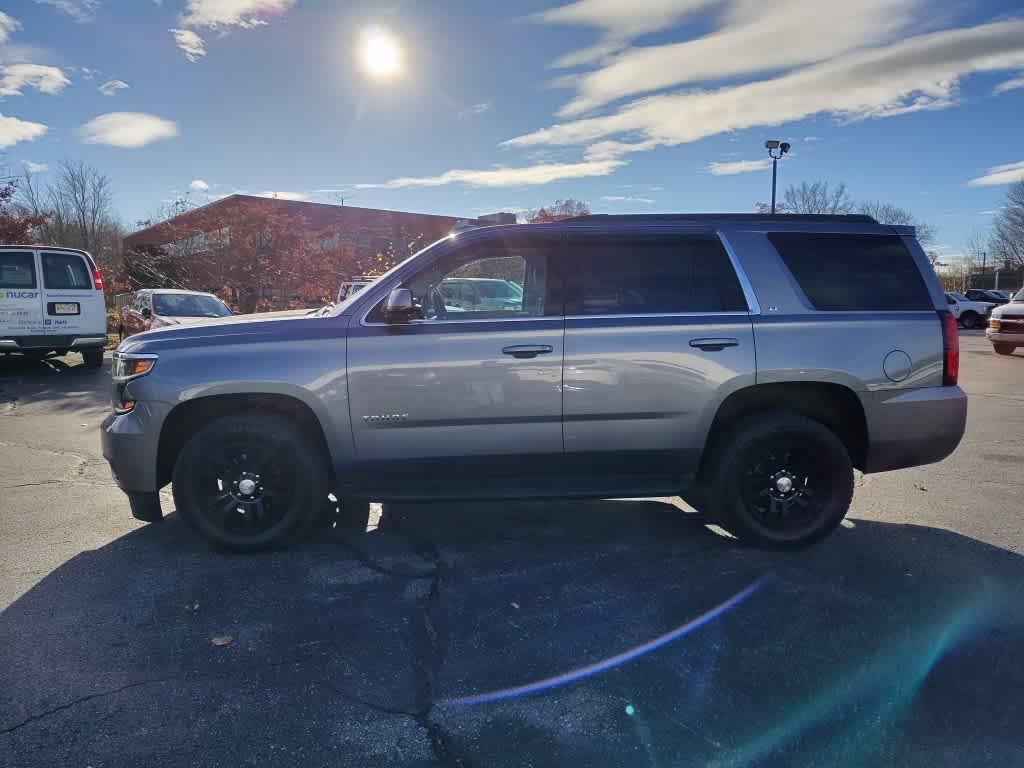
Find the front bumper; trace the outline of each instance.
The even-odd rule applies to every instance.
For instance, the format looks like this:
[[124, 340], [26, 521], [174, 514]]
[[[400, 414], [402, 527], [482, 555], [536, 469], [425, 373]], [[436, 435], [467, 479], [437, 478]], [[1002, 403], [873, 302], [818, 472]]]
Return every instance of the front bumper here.
[[159, 490], [157, 483], [157, 457], [160, 427], [166, 414], [164, 404], [142, 401], [131, 412], [124, 414], [109, 414], [101, 424], [101, 438], [102, 454], [109, 464], [115, 481], [121, 489], [128, 493], [139, 492], [155, 492]]
[[990, 328], [986, 330], [986, 338], [992, 342], [1005, 343], [1020, 345], [1024, 345], [1024, 333], [1018, 332], [1013, 332], [997, 331]]
[[862, 394], [868, 430], [868, 448], [863, 471], [867, 473], [881, 472], [938, 462], [950, 455], [958, 446], [965, 431], [967, 410], [967, 395], [957, 385], [903, 390], [885, 390]]

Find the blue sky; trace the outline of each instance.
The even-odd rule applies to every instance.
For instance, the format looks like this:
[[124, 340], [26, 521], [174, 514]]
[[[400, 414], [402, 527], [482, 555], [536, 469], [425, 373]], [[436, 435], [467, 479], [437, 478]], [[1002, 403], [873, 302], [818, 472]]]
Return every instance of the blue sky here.
[[[0, 144], [9, 172], [29, 165], [45, 175], [64, 157], [90, 162], [113, 178], [118, 214], [128, 226], [186, 192], [197, 204], [230, 192], [270, 193], [332, 203], [343, 195], [352, 205], [460, 215], [530, 208], [571, 195], [604, 212], [750, 210], [769, 195], [770, 170], [764, 167], [764, 138], [790, 140], [794, 149], [780, 167], [780, 185], [819, 178], [846, 182], [853, 197], [894, 202], [935, 226], [944, 253], [956, 254], [973, 231], [984, 231], [1010, 180], [1024, 177], [1024, 9], [1005, 2], [940, 3], [923, 0], [861, 0], [853, 4], [802, 0], [582, 0], [570, 3], [523, 2], [270, 0], [19, 0], [6, 3], [0, 16]], [[370, 38], [398, 47], [400, 70], [386, 76], [368, 70], [363, 50]]]

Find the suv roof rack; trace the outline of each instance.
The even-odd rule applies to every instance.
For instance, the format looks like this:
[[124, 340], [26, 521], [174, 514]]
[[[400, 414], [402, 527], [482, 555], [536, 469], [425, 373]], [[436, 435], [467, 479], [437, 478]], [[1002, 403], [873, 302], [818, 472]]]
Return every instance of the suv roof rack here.
[[672, 213], [660, 214], [590, 214], [566, 219], [566, 221], [575, 222], [613, 220], [618, 221], [743, 221], [831, 221], [853, 223], [879, 223], [872, 217], [865, 214], [770, 214], [748, 213], [704, 213], [694, 214]]

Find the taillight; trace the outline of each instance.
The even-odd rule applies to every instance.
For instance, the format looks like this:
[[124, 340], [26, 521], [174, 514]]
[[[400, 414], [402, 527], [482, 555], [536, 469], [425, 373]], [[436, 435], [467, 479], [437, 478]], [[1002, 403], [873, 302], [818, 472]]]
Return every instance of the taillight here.
[[959, 357], [959, 340], [956, 320], [950, 311], [939, 311], [942, 328], [943, 350], [943, 385], [950, 386], [956, 385], [958, 381]]
[[92, 277], [94, 284], [95, 289], [102, 291], [104, 288], [101, 273], [97, 267], [92, 270]]

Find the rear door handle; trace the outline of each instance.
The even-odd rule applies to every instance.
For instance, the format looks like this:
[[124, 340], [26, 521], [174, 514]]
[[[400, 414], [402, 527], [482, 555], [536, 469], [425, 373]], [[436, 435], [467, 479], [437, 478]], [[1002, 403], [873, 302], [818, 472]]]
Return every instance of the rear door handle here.
[[689, 342], [691, 347], [698, 348], [707, 351], [719, 351], [727, 347], [735, 347], [739, 345], [739, 341], [734, 338], [699, 338], [693, 339]]
[[547, 354], [553, 352], [553, 347], [549, 345], [515, 345], [503, 347], [502, 354], [510, 355], [518, 359], [526, 359], [533, 358], [541, 354]]

